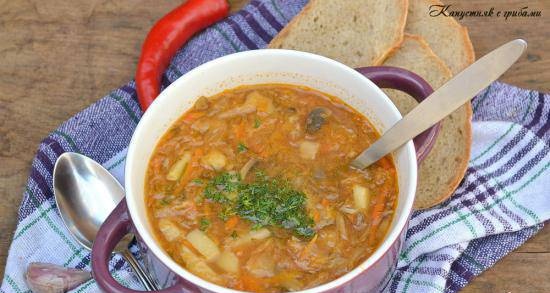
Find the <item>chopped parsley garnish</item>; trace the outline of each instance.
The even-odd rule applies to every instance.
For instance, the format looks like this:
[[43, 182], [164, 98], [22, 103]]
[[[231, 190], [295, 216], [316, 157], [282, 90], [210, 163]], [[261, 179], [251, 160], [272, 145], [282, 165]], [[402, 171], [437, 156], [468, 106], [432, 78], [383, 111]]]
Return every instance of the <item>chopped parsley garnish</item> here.
[[246, 152], [248, 149], [248, 147], [242, 143], [239, 143], [237, 147], [238, 152], [241, 153]]
[[238, 238], [238, 235], [236, 231], [234, 231], [231, 233], [231, 237], [234, 239]]
[[199, 229], [202, 231], [206, 231], [210, 225], [210, 221], [209, 220], [205, 218], [201, 218], [199, 224]]
[[[306, 238], [314, 236], [315, 232], [313, 228], [314, 224], [313, 220], [308, 214], [306, 208], [306, 195], [302, 192], [296, 190], [292, 188], [288, 181], [278, 178], [270, 178], [261, 172], [257, 172], [254, 183], [245, 183], [241, 181], [238, 174], [230, 173], [222, 173], [209, 181], [203, 193], [207, 199], [220, 203], [224, 205], [220, 217], [227, 219], [231, 214], [235, 214], [253, 223], [253, 228], [260, 228], [266, 226], [274, 226], [284, 228], [292, 231], [295, 235]], [[232, 196], [236, 192], [237, 196]]]
[[259, 128], [261, 124], [261, 121], [257, 118], [255, 118], [254, 123], [254, 128]]
[[224, 205], [218, 215], [218, 216], [221, 220], [225, 222], [226, 221], [232, 216], [235, 215], [235, 212], [232, 206], [228, 205]]
[[206, 198], [216, 202], [225, 203], [230, 202], [229, 197], [230, 199], [229, 193], [238, 192], [240, 185], [240, 177], [238, 173], [222, 173], [214, 178], [208, 182], [204, 191], [204, 195]]

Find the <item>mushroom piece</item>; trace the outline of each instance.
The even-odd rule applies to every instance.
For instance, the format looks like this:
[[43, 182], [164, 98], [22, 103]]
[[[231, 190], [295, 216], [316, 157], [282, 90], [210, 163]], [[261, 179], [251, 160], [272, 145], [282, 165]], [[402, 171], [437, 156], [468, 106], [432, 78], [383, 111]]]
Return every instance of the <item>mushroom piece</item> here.
[[306, 121], [306, 132], [309, 134], [313, 134], [319, 130], [326, 121], [327, 118], [332, 114], [331, 110], [328, 109], [323, 107], [316, 107], [309, 113], [307, 118]]

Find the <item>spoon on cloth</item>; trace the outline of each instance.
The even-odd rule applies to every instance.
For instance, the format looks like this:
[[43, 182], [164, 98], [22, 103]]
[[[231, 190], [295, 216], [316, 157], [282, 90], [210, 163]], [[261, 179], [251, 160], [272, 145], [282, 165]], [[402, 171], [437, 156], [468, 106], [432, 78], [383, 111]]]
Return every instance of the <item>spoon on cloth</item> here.
[[372, 164], [391, 152], [397, 149], [413, 138], [441, 120], [470, 100], [478, 93], [498, 78], [516, 62], [526, 49], [527, 43], [521, 39], [516, 39], [505, 44], [487, 54], [455, 76], [429, 96], [389, 129], [376, 141], [351, 162], [351, 167], [363, 169]]
[[[53, 183], [56, 203], [65, 225], [71, 233], [74, 239], [84, 247], [91, 251], [92, 246], [101, 225], [125, 195], [124, 189], [108, 171], [95, 161], [83, 155], [68, 152], [63, 154], [57, 159], [53, 174]], [[116, 247], [114, 252], [121, 253], [132, 268], [147, 291], [155, 291], [159, 288], [152, 279], [144, 270], [129, 250], [128, 246], [135, 236], [131, 234], [127, 234]]]

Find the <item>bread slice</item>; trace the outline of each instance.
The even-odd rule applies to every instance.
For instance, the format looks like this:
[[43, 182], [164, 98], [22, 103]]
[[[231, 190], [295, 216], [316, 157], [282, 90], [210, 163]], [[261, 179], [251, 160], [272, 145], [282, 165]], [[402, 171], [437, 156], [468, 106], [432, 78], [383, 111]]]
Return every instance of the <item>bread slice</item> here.
[[402, 42], [407, 12], [408, 0], [349, 0], [345, 1], [337, 0], [312, 0], [305, 7], [269, 44], [268, 48], [278, 48], [291, 49], [315, 53], [334, 59], [352, 67], [358, 67], [380, 64], [391, 51]]
[[462, 26], [452, 17], [446, 17], [441, 15], [436, 17], [431, 17], [429, 13], [431, 5], [443, 5], [439, 0], [409, 0], [408, 14], [405, 32], [408, 33], [422, 36], [426, 41], [437, 56], [441, 58], [450, 69], [454, 76], [475, 61], [475, 53], [466, 28]]
[[[471, 122], [472, 112], [471, 106], [468, 102], [443, 120], [441, 130], [433, 148], [426, 158], [419, 166], [418, 183], [414, 208], [419, 209], [431, 207], [448, 198], [456, 188], [464, 176], [469, 159], [472, 136]], [[450, 70], [441, 59], [437, 57], [422, 37], [406, 34], [401, 47], [385, 60], [384, 65], [400, 67], [415, 72], [429, 82], [435, 90], [445, 83], [452, 75]], [[401, 92], [394, 90], [384, 90], [390, 98], [396, 105], [402, 114], [407, 113], [418, 104], [413, 98]]]

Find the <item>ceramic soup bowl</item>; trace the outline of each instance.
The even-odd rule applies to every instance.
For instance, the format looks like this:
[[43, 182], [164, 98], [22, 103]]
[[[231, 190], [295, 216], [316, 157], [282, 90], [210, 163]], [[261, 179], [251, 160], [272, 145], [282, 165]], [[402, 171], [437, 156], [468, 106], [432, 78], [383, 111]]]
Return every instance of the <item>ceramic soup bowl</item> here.
[[[125, 175], [126, 200], [119, 205], [104, 223], [93, 246], [92, 259], [93, 274], [100, 288], [109, 293], [125, 293], [138, 292], [124, 287], [111, 277], [107, 266], [113, 248], [128, 231], [136, 234], [145, 257], [145, 264], [162, 289], [158, 292], [213, 292], [236, 293], [240, 291], [222, 287], [197, 277], [178, 264], [164, 251], [156, 240], [151, 224], [148, 219], [145, 203], [145, 178], [149, 160], [159, 139], [180, 116], [193, 106], [198, 97], [211, 95], [242, 85], [269, 83], [283, 83], [307, 86], [338, 97], [367, 117], [380, 133], [384, 132], [402, 117], [396, 107], [379, 87], [386, 87], [405, 91], [420, 101], [433, 91], [426, 82], [413, 73], [401, 69], [389, 67], [369, 67], [353, 69], [329, 58], [299, 51], [263, 49], [238, 53], [219, 58], [195, 68], [178, 79], [162, 92], [143, 116], [134, 133], [127, 153]], [[437, 124], [393, 153], [397, 171], [399, 192], [397, 209], [389, 231], [380, 245], [371, 256], [353, 270], [334, 280], [316, 287], [301, 291], [305, 293], [336, 292], [378, 292], [386, 285], [394, 269], [405, 235], [414, 200], [417, 180], [417, 161], [421, 161], [431, 149], [439, 128]]]

